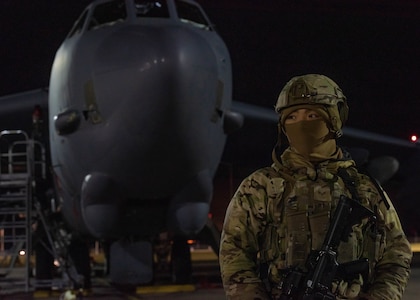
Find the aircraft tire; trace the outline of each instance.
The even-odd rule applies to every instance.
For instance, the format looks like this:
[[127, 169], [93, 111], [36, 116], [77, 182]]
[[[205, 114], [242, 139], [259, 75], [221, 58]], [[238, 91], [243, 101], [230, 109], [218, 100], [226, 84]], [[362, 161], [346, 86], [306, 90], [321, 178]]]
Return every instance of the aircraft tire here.
[[190, 248], [185, 239], [174, 239], [172, 246], [171, 259], [171, 268], [172, 282], [175, 284], [186, 284], [191, 283], [192, 279], [192, 264], [191, 259]]

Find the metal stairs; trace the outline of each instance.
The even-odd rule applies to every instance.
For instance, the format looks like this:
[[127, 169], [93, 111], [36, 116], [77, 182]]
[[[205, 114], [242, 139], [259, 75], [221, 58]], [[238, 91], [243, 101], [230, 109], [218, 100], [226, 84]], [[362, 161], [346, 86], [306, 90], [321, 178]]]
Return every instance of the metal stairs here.
[[[68, 248], [70, 241], [68, 234], [62, 223], [52, 216], [58, 213], [44, 201], [42, 194], [46, 191], [39, 192], [38, 185], [47, 182], [46, 161], [46, 153], [44, 145], [37, 140], [30, 138], [23, 130], [2, 130], [0, 134], [0, 282], [10, 281], [14, 287], [27, 292], [34, 289], [49, 289], [53, 288], [62, 289], [80, 286], [83, 281], [83, 277], [77, 273], [75, 266], [68, 252]], [[34, 252], [33, 245], [41, 244], [51, 257], [61, 270], [61, 278], [53, 278], [47, 279], [31, 278], [37, 270], [36, 261], [33, 257]]]
[[32, 252], [31, 243], [33, 219], [32, 190], [34, 169], [35, 165], [34, 160], [34, 147], [40, 146], [30, 139], [25, 132], [18, 130], [0, 132], [0, 157], [1, 161], [0, 166], [0, 254], [3, 259], [0, 270], [0, 276], [5, 277], [11, 275], [12, 271], [18, 271], [23, 272], [22, 281], [26, 291], [29, 290], [29, 279], [31, 271], [31, 265], [30, 256]]

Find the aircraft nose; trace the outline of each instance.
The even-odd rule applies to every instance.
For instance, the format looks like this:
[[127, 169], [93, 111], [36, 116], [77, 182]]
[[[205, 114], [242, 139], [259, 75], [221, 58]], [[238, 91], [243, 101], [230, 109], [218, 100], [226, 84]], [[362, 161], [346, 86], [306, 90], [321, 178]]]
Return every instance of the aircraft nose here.
[[[135, 181], [142, 182], [142, 186], [135, 185], [136, 190], [141, 189], [144, 195], [156, 195], [155, 183], [165, 181], [169, 182], [160, 190], [162, 197], [169, 194], [199, 171], [207, 168], [210, 149], [218, 149], [224, 140], [220, 117], [216, 112], [215, 104], [222, 101], [221, 85], [215, 55], [209, 43], [198, 34], [174, 28], [152, 28], [130, 27], [103, 40], [98, 47], [94, 56], [94, 66], [92, 76], [95, 95], [89, 98], [95, 99], [102, 118], [107, 125], [107, 134], [114, 138], [102, 139], [99, 135], [92, 138], [106, 144], [101, 147], [109, 150], [103, 164], [117, 161], [121, 170], [137, 170], [129, 180], [123, 183], [130, 191], [135, 189], [128, 184]], [[174, 181], [168, 174], [178, 171], [179, 175]], [[127, 178], [127, 174], [122, 173], [114, 178]], [[163, 175], [155, 170], [168, 170]]]
[[[165, 45], [167, 42], [166, 30], [162, 29], [147, 27], [148, 28], [138, 27], [128, 27], [116, 32], [103, 39], [96, 49], [94, 60], [94, 71], [97, 75], [112, 72], [117, 72], [122, 69], [134, 69], [138, 74], [150, 69], [155, 65], [159, 63], [165, 62], [170, 51]], [[135, 78], [121, 78], [121, 81], [130, 81], [135, 80]]]
[[[175, 116], [187, 112], [197, 112], [208, 103], [215, 104], [218, 78], [215, 56], [207, 41], [198, 35], [187, 31], [170, 28], [138, 27], [132, 26], [111, 35], [103, 40], [98, 46], [94, 55], [92, 78], [95, 94], [88, 98], [88, 102], [97, 101], [98, 109], [107, 120], [121, 119], [120, 124], [126, 124], [124, 129], [140, 135], [154, 134], [158, 131], [163, 134], [160, 123], [176, 123], [179, 119]], [[202, 103], [198, 102], [198, 89], [202, 94]], [[198, 82], [200, 86], [191, 86], [192, 82]], [[206, 86], [211, 86], [212, 90], [207, 91]], [[211, 102], [204, 99], [211, 98]]]

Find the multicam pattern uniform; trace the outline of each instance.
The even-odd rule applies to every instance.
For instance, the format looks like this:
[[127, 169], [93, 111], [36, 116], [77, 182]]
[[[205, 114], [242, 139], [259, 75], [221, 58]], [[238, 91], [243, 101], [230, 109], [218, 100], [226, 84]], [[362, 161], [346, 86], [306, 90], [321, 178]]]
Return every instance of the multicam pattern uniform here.
[[[370, 263], [368, 282], [363, 282], [361, 276], [357, 276], [351, 283], [338, 282], [337, 295], [337, 299], [355, 299], [362, 296], [366, 299], [401, 299], [409, 277], [412, 253], [396, 212], [389, 199], [381, 199], [381, 195], [368, 177], [357, 172], [352, 160], [321, 163], [316, 169], [304, 162], [292, 163], [292, 153], [286, 151], [282, 158], [287, 167], [275, 165], [258, 170], [243, 181], [231, 201], [227, 210], [222, 236], [220, 252], [220, 262], [222, 278], [226, 293], [228, 299], [273, 299], [279, 292], [276, 288], [281, 280], [278, 270], [293, 266], [303, 267], [310, 249], [318, 250], [321, 246], [328, 227], [328, 216], [334, 210], [340, 195], [352, 196], [342, 179], [336, 175], [338, 168], [345, 168], [354, 177], [360, 202], [376, 212], [377, 221], [375, 227], [365, 219], [359, 225], [355, 225], [349, 241], [341, 244], [338, 250], [338, 263], [355, 260], [362, 257], [368, 258]], [[270, 293], [261, 279], [267, 275], [272, 289]], [[260, 265], [268, 265], [268, 271], [259, 275]]]

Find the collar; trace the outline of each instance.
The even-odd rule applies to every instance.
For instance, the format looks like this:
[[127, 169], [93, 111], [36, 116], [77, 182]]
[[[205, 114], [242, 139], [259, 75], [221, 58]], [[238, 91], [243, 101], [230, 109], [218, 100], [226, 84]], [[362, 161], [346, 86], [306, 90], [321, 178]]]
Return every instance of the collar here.
[[299, 178], [303, 179], [306, 177], [312, 180], [315, 180], [320, 177], [327, 179], [332, 179], [337, 172], [339, 168], [347, 168], [356, 166], [353, 160], [343, 158], [342, 150], [338, 147], [336, 152], [330, 159], [326, 160], [320, 162], [315, 164], [310, 162], [301, 155], [290, 148], [287, 148], [280, 157], [280, 161], [275, 161], [275, 164], [280, 164], [289, 170], [297, 180]]

